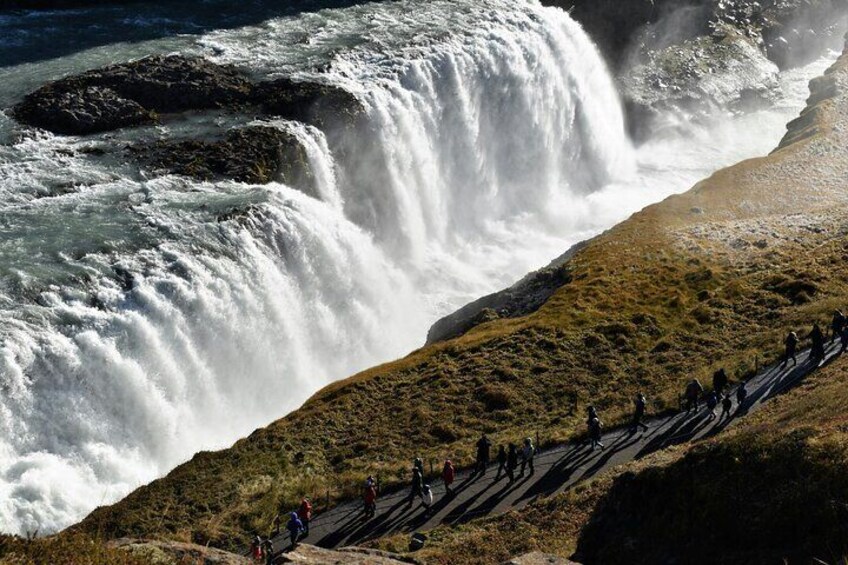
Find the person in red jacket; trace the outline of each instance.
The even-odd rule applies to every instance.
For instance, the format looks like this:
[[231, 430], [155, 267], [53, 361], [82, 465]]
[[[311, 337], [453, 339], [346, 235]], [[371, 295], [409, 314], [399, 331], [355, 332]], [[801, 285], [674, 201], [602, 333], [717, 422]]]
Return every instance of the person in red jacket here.
[[454, 482], [456, 473], [455, 468], [450, 460], [446, 460], [443, 467], [442, 474], [442, 478], [445, 485], [446, 490], [446, 494], [451, 496], [454, 494], [451, 488], [452, 483]]
[[364, 513], [366, 520], [374, 517], [376, 513], [377, 484], [369, 475], [363, 494], [364, 509]]
[[299, 518], [303, 525], [303, 537], [306, 538], [309, 534], [309, 525], [312, 515], [312, 504], [308, 497], [304, 497], [297, 512]]

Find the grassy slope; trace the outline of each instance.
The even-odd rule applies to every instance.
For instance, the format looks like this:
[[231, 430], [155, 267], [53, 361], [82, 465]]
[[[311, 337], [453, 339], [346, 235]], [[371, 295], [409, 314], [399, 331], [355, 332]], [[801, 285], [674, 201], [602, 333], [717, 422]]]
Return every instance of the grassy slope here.
[[[686, 379], [705, 376], [721, 364], [737, 375], [750, 370], [756, 353], [773, 357], [782, 336], [789, 327], [801, 330], [813, 317], [822, 319], [848, 295], [848, 276], [839, 270], [846, 256], [844, 184], [848, 169], [843, 131], [848, 103], [842, 89], [835, 99], [819, 102], [804, 125], [815, 127], [815, 134], [771, 156], [724, 169], [689, 192], [650, 207], [596, 239], [566, 265], [573, 281], [560, 289], [538, 312], [520, 319], [492, 321], [455, 340], [416, 351], [404, 359], [365, 372], [321, 390], [300, 409], [219, 453], [204, 453], [114, 505], [94, 511], [77, 529], [104, 536], [153, 535], [233, 547], [255, 528], [265, 530], [279, 507], [290, 507], [302, 493], [344, 493], [366, 473], [375, 472], [387, 481], [398, 480], [414, 455], [437, 459], [448, 456], [468, 464], [475, 436], [484, 430], [504, 442], [544, 429], [543, 441], [564, 438], [578, 431], [583, 408], [590, 400], [599, 406], [609, 424], [623, 416], [636, 389], [645, 390], [659, 408], [673, 402]], [[830, 76], [845, 81], [848, 61], [843, 58]]]
[[41, 538], [30, 541], [17, 537], [0, 535], [0, 565], [80, 564], [93, 565], [148, 565], [148, 560], [138, 558], [123, 550], [109, 547], [97, 540], [84, 536], [62, 536], [47, 538]]

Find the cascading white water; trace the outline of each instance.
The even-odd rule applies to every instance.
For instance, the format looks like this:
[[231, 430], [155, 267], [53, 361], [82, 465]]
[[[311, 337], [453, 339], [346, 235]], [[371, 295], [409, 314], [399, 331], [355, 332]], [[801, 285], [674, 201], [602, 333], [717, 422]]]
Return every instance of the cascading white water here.
[[[690, 185], [713, 168], [771, 148], [777, 139], [728, 151], [668, 180], [656, 169], [640, 171], [641, 158], [627, 140], [615, 88], [593, 44], [565, 12], [510, 0], [430, 1], [401, 0], [275, 19], [255, 26], [133, 46], [127, 55], [175, 49], [199, 52], [267, 76], [283, 74], [337, 82], [358, 95], [374, 129], [336, 160], [322, 132], [302, 124], [262, 121], [295, 133], [306, 149], [318, 188], [314, 197], [282, 185], [253, 186], [229, 182], [201, 183], [171, 176], [148, 179], [120, 160], [79, 151], [86, 146], [120, 144], [125, 137], [59, 138], [45, 134], [20, 136], [11, 120], [0, 114], [0, 433], [0, 531], [51, 531], [72, 523], [96, 505], [112, 501], [202, 449], [221, 447], [291, 410], [322, 385], [422, 344], [429, 324], [450, 309], [509, 283], [560, 253], [576, 239], [606, 227], [640, 205]], [[0, 72], [1, 84], [32, 84], [32, 75], [101, 64], [105, 52], [95, 51]], [[616, 196], [630, 195], [625, 207]]]

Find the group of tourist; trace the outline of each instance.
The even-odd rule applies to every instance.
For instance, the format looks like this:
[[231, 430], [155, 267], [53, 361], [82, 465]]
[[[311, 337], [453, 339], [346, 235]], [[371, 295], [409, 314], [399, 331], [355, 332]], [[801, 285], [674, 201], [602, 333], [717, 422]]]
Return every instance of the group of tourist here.
[[[306, 538], [309, 534], [309, 527], [312, 517], [313, 509], [311, 501], [308, 497], [303, 497], [297, 510], [289, 513], [286, 528], [289, 534], [291, 542], [291, 547], [295, 547], [300, 540]], [[272, 521], [273, 529], [271, 535], [264, 540], [257, 534], [251, 542], [250, 553], [252, 559], [259, 562], [264, 561], [269, 565], [273, 563], [277, 554], [274, 547], [273, 538], [279, 536], [282, 530], [282, 524], [283, 518], [281, 514], [277, 514]]]
[[[721, 368], [712, 375], [712, 389], [708, 393], [697, 378], [689, 381], [681, 398], [681, 408], [688, 415], [699, 413], [702, 400], [707, 409], [709, 421], [730, 419], [733, 402], [728, 388], [729, 380], [725, 369]], [[534, 462], [538, 450], [529, 436], [520, 443], [499, 444], [494, 460], [498, 465], [493, 481], [497, 482], [506, 477], [510, 484], [527, 473], [531, 476], [535, 473]], [[411, 507], [418, 498], [426, 513], [431, 511], [434, 500], [433, 490], [425, 479], [424, 465], [421, 457], [413, 460], [410, 490], [406, 498], [406, 507]], [[309, 498], [303, 498], [297, 511], [291, 512], [286, 526], [293, 547], [309, 534], [309, 525], [312, 515], [312, 506]], [[267, 559], [267, 563], [272, 563], [275, 554], [272, 539], [281, 533], [282, 517], [278, 514], [273, 521], [274, 528], [272, 536], [264, 540], [258, 534], [251, 543], [251, 554], [256, 561]], [[493, 444], [485, 433], [477, 440], [475, 463], [469, 481], [484, 476], [490, 464]], [[603, 426], [596, 408], [590, 405], [587, 409], [587, 444], [591, 450], [606, 448], [602, 442]], [[362, 493], [364, 519], [375, 517], [379, 486], [374, 476], [367, 476]], [[837, 309], [832, 318], [830, 342], [841, 339], [841, 353], [848, 349], [848, 318]], [[646, 396], [640, 392], [635, 396], [633, 416], [629, 428], [631, 434], [649, 430], [644, 422], [647, 406]], [[807, 337], [811, 341], [810, 361], [817, 363], [825, 358], [826, 336], [816, 322]], [[800, 339], [794, 331], [788, 334], [784, 341], [785, 350], [781, 362], [781, 368], [785, 368], [791, 359], [793, 366], [797, 364], [796, 352]], [[456, 493], [453, 487], [457, 474], [456, 466], [448, 459], [443, 464], [440, 475], [445, 487], [445, 496], [453, 497]], [[747, 381], [743, 380], [736, 388], [735, 395], [738, 407], [742, 408], [748, 396]], [[716, 412], [721, 405], [721, 414]]]

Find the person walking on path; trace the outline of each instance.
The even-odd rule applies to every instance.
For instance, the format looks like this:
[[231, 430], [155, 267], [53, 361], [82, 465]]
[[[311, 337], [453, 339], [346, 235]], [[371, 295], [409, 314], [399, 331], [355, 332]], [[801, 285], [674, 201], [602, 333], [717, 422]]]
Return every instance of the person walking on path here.
[[685, 392], [686, 404], [686, 409], [687, 415], [693, 411], [697, 413], [699, 409], [699, 399], [704, 390], [698, 379], [692, 379], [687, 385]]
[[845, 352], [848, 347], [848, 321], [843, 326], [843, 328], [840, 334], [840, 340], [841, 344], [839, 353], [841, 354]]
[[720, 421], [726, 417], [729, 419], [731, 415], [732, 402], [731, 398], [729, 394], [724, 394], [722, 401], [722, 410], [720, 418]]
[[372, 519], [376, 514], [377, 484], [370, 475], [366, 481], [363, 493], [364, 515], [366, 519]]
[[416, 465], [412, 471], [411, 489], [407, 498], [407, 506], [411, 506], [415, 497], [422, 498], [423, 477], [420, 469]]
[[475, 473], [485, 474], [490, 458], [491, 443], [484, 432], [476, 444], [476, 460]]
[[513, 443], [509, 443], [508, 448], [506, 470], [507, 475], [509, 479], [509, 483], [512, 483], [515, 479], [514, 473], [518, 465], [518, 454], [516, 445]]
[[521, 454], [521, 470], [518, 476], [523, 477], [525, 472], [525, 468], [529, 466], [529, 475], [533, 475], [535, 473], [534, 466], [535, 448], [533, 445], [531, 438], [525, 438]]
[[272, 539], [268, 538], [262, 542], [262, 547], [266, 561], [266, 565], [273, 565], [275, 559], [274, 550], [274, 545]]
[[311, 502], [308, 497], [303, 497], [301, 501], [300, 506], [297, 512], [298, 516], [301, 521], [303, 528], [303, 534], [305, 538], [309, 535], [309, 526], [312, 516], [313, 508]]
[[421, 497], [422, 503], [425, 508], [425, 512], [429, 512], [433, 503], [434, 498], [433, 495], [432, 490], [429, 484], [424, 484], [422, 487], [422, 492]]
[[496, 476], [494, 480], [496, 482], [500, 480], [501, 474], [505, 472], [506, 468], [507, 460], [507, 453], [504, 445], [500, 444], [498, 452], [496, 458], [498, 465]]
[[811, 341], [811, 348], [809, 357], [811, 361], [818, 362], [825, 358], [825, 340], [824, 335], [817, 321], [810, 332], [809, 337]]
[[712, 420], [717, 417], [716, 410], [719, 401], [717, 393], [713, 390], [707, 397], [707, 407], [709, 411], [709, 419]]
[[747, 388], [747, 381], [742, 381], [739, 385], [736, 392], [737, 405], [737, 409], [741, 409], [743, 404], [746, 400], [748, 393]]
[[724, 368], [721, 368], [713, 374], [713, 388], [717, 395], [721, 396], [724, 390], [728, 383], [728, 377]]
[[841, 337], [846, 321], [845, 315], [838, 309], [834, 311], [831, 323], [831, 337], [830, 342], [833, 343], [837, 337]]
[[273, 538], [279, 535], [281, 531], [281, 526], [282, 518], [279, 512], [274, 518], [272, 524], [273, 528], [272, 532]]
[[591, 449], [593, 452], [598, 445], [602, 450], [605, 449], [605, 445], [601, 442], [602, 434], [602, 424], [596, 413], [592, 417], [591, 415], [588, 422], [588, 426]]
[[790, 358], [793, 363], [793, 367], [797, 365], [796, 352], [797, 346], [799, 339], [797, 335], [794, 331], [790, 331], [784, 341], [785, 351], [781, 368], [786, 367]]
[[634, 411], [633, 420], [631, 426], [631, 433], [635, 434], [640, 426], [644, 431], [648, 431], [648, 426], [641, 421], [644, 417], [646, 408], [646, 397], [640, 392], [636, 397], [634, 403]]
[[424, 476], [424, 466], [423, 462], [421, 458], [416, 457], [413, 462], [413, 466], [418, 469], [422, 477]]
[[450, 460], [446, 460], [443, 467], [442, 472], [442, 479], [444, 483], [446, 491], [446, 495], [453, 496], [454, 492], [452, 491], [451, 486], [455, 479], [455, 468]]
[[255, 561], [261, 561], [263, 556], [262, 543], [261, 537], [257, 533], [251, 541], [250, 552], [251, 558]]
[[290, 535], [291, 543], [291, 547], [294, 548], [300, 539], [303, 532], [303, 525], [298, 516], [297, 512], [290, 512], [290, 518], [287, 525], [287, 529]]

